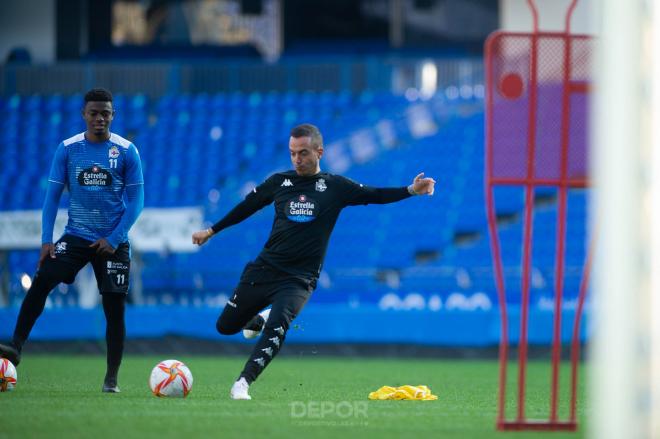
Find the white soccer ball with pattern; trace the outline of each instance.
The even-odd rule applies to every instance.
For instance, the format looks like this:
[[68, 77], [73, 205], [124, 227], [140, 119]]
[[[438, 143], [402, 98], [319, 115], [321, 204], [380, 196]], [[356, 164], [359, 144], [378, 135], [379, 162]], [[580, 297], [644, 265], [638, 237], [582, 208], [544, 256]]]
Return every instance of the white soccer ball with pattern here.
[[12, 391], [16, 387], [17, 381], [17, 372], [15, 366], [8, 360], [4, 358], [0, 358], [0, 392], [5, 392]]
[[193, 383], [193, 377], [191, 372], [187, 366], [182, 362], [174, 359], [170, 359], [162, 361], [154, 367], [151, 373], [149, 381], [150, 387], [154, 395], [160, 397], [185, 397], [190, 393]]

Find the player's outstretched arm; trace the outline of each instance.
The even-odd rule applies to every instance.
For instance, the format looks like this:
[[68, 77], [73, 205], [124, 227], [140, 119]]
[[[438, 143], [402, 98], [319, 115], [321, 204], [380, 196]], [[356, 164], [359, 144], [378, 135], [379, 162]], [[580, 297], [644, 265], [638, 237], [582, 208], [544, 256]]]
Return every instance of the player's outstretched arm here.
[[340, 177], [345, 183], [345, 188], [346, 192], [345, 199], [345, 205], [349, 206], [353, 205], [368, 204], [385, 204], [397, 202], [415, 195], [432, 195], [434, 192], [435, 179], [431, 178], [425, 178], [424, 173], [420, 173], [414, 178], [413, 183], [407, 186], [397, 187], [387, 187], [381, 188], [362, 185], [344, 177]]
[[424, 171], [415, 177], [412, 184], [409, 187], [409, 192], [418, 195], [433, 195], [434, 191], [435, 180], [432, 178], [424, 178]]
[[260, 185], [255, 188], [227, 214], [210, 228], [193, 233], [192, 238], [193, 244], [202, 245], [208, 241], [212, 236], [220, 232], [226, 228], [241, 222], [273, 201], [273, 188], [277, 187], [274, 183], [273, 179], [275, 175], [273, 175]]

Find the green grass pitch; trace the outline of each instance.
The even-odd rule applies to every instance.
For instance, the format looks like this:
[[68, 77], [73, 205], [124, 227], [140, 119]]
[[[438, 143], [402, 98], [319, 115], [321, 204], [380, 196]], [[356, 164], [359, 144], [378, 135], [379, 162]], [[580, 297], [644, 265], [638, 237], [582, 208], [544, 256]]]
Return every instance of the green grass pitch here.
[[[578, 433], [495, 432], [498, 363], [494, 361], [338, 358], [318, 356], [277, 358], [251, 388], [252, 401], [231, 401], [228, 396], [229, 388], [246, 359], [239, 357], [173, 356], [189, 365], [194, 377], [193, 392], [185, 399], [160, 399], [151, 395], [147, 382], [152, 367], [165, 357], [141, 356], [125, 356], [120, 375], [121, 394], [104, 394], [100, 392], [104, 370], [104, 357], [96, 356], [26, 355], [18, 370], [19, 376], [18, 387], [12, 392], [0, 394], [0, 438], [136, 438], [140, 437], [177, 438], [348, 438], [431, 437], [454, 438], [580, 438], [585, 436], [584, 379], [582, 375], [578, 404], [580, 427]], [[531, 417], [548, 418], [550, 368], [547, 362], [529, 362], [528, 412]], [[368, 393], [383, 385], [404, 385], [427, 384], [438, 397], [438, 401], [367, 401]], [[562, 393], [561, 416], [567, 416], [568, 368], [565, 364], [561, 371]], [[515, 378], [515, 368], [512, 364], [510, 378]], [[512, 385], [508, 396], [513, 400], [514, 394]]]

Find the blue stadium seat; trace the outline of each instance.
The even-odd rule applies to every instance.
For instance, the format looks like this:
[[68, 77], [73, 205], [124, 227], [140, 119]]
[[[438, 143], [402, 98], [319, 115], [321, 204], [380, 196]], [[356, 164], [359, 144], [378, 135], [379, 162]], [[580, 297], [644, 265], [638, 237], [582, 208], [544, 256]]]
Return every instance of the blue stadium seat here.
[[[328, 282], [318, 289], [327, 293], [319, 301], [377, 300], [386, 291], [445, 292], [463, 288], [452, 273], [458, 268], [468, 273], [470, 290], [480, 289], [495, 299], [491, 252], [486, 220], [483, 174], [483, 110], [481, 100], [436, 98], [412, 104], [404, 97], [382, 92], [270, 92], [173, 95], [151, 98], [144, 94], [115, 94], [117, 114], [112, 130], [136, 142], [143, 160], [146, 207], [205, 206], [208, 221], [215, 221], [242, 198], [240, 191], [246, 181], [257, 183], [274, 170], [290, 168], [287, 147], [290, 126], [304, 121], [319, 124], [327, 146], [339, 143], [349, 166], [337, 171], [367, 185], [402, 186], [421, 170], [439, 181], [434, 198], [417, 198], [394, 205], [355, 207], [344, 210], [333, 234], [325, 263]], [[18, 165], [0, 174], [0, 210], [40, 209], [45, 191], [44, 174], [60, 141], [86, 129], [80, 114], [82, 95], [0, 96], [0, 146], [4, 158]], [[266, 208], [240, 226], [226, 230], [196, 254], [144, 255], [145, 269], [142, 277], [145, 297], [152, 302], [191, 303], [208, 295], [228, 294], [237, 282], [243, 264], [257, 255], [271, 227], [272, 208]], [[496, 209], [509, 223], [499, 225], [507, 281], [513, 301], [519, 300], [519, 290], [524, 192], [521, 188], [501, 187], [495, 188]], [[533, 287], [534, 298], [553, 294], [556, 206], [552, 204], [553, 188], [542, 188], [536, 194], [547, 202], [536, 209], [533, 258], [537, 282]], [[586, 255], [585, 237], [588, 233], [587, 192], [569, 191], [566, 257], [567, 289], [575, 290], [576, 274]], [[436, 129], [423, 134], [413, 132], [410, 105], [427, 107]], [[385, 283], [378, 277], [386, 269], [402, 273], [399, 288]], [[26, 270], [33, 260], [11, 262], [12, 273]], [[77, 295], [73, 289], [59, 294], [57, 301], [65, 305]], [[208, 200], [212, 188], [222, 193], [219, 202]], [[324, 170], [331, 164], [327, 155]], [[49, 114], [45, 121], [37, 114]]]

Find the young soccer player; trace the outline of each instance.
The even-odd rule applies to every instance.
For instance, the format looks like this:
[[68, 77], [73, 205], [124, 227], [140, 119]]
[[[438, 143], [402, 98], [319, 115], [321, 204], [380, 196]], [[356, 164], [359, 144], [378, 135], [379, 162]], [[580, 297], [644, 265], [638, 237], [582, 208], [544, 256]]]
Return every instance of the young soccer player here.
[[[49, 176], [47, 192], [42, 214], [42, 246], [37, 271], [20, 309], [12, 340], [9, 344], [0, 344], [0, 356], [8, 359], [17, 366], [21, 359], [21, 351], [37, 319], [43, 311], [48, 294], [59, 283], [72, 283], [77, 273], [88, 263], [92, 263], [106, 319], [107, 369], [102, 388], [102, 392], [119, 393], [117, 381], [123, 350], [125, 334], [124, 312], [129, 283], [130, 253], [128, 231], [137, 219], [144, 205], [143, 175], [140, 158], [136, 147], [129, 141], [109, 131], [115, 114], [111, 92], [96, 87], [85, 94], [82, 116], [86, 123], [86, 131], [63, 141], [56, 150]], [[53, 244], [53, 229], [61, 194], [66, 186], [70, 195], [67, 224], [64, 235]], [[125, 192], [127, 201], [122, 200]]]
[[[315, 288], [325, 255], [330, 235], [340, 212], [346, 206], [365, 204], [382, 204], [396, 202], [414, 195], [433, 195], [435, 180], [419, 174], [409, 186], [393, 188], [375, 188], [362, 185], [342, 176], [321, 172], [320, 163], [324, 151], [322, 135], [316, 126], [304, 124], [291, 129], [289, 144], [291, 162], [296, 170], [273, 174], [256, 188], [224, 217], [209, 229], [195, 232], [192, 237], [193, 244], [202, 245], [222, 230], [243, 220], [270, 203], [275, 203], [275, 218], [269, 238], [259, 256], [245, 267], [238, 285], [217, 321], [217, 329], [221, 334], [232, 335], [242, 330], [263, 332], [238, 379], [229, 391], [232, 399], [251, 399], [247, 389], [280, 350], [291, 323], [301, 310]], [[269, 305], [273, 305], [270, 310], [261, 311]]]

